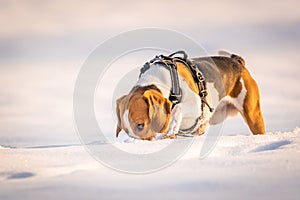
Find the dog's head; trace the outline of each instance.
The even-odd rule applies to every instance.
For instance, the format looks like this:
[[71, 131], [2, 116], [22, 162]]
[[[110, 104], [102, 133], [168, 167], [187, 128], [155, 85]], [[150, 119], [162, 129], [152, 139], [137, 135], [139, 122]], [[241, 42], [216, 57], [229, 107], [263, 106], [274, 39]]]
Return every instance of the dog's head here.
[[155, 137], [157, 133], [162, 133], [166, 131], [168, 127], [170, 121], [171, 109], [172, 103], [168, 99], [164, 98], [162, 94], [156, 86], [152, 85], [150, 86], [140, 87], [136, 88], [131, 92], [129, 94], [122, 97], [117, 100], [116, 110], [118, 122], [116, 133], [116, 137], [118, 137], [120, 131], [123, 129], [129, 136], [141, 139], [150, 140]]

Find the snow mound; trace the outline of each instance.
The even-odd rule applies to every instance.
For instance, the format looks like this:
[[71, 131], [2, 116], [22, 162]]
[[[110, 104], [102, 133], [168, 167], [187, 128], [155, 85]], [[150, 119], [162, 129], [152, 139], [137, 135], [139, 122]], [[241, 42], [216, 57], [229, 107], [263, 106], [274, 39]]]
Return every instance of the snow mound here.
[[8, 149], [8, 147], [5, 147], [0, 145], [0, 150], [3, 149]]

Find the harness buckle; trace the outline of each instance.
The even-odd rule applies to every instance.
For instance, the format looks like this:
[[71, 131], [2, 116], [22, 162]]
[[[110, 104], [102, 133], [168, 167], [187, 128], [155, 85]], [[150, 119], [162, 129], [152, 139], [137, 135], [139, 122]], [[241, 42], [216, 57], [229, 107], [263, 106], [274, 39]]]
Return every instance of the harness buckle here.
[[171, 92], [170, 97], [169, 95], [169, 99], [172, 103], [172, 107], [173, 107], [177, 104], [181, 102], [182, 96], [181, 89], [179, 94], [175, 94]]

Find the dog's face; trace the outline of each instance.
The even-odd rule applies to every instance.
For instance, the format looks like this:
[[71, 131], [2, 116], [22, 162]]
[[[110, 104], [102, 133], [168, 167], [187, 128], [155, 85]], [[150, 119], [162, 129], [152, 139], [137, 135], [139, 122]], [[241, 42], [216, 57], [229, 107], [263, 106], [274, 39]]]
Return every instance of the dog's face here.
[[118, 122], [116, 133], [117, 138], [119, 133], [122, 129], [130, 136], [141, 139], [150, 140], [155, 137], [157, 133], [162, 133], [166, 131], [168, 127], [170, 119], [171, 111], [171, 103], [168, 99], [164, 98], [161, 92], [154, 86], [146, 86], [134, 90], [128, 95], [123, 96], [117, 100], [117, 105], [116, 110]]

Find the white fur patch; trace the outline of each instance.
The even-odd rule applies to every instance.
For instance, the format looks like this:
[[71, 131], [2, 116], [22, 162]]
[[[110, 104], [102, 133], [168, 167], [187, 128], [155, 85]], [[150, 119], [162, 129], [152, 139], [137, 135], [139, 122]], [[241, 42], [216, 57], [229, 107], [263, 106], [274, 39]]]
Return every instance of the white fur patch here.
[[176, 104], [172, 110], [169, 126], [167, 133], [167, 136], [175, 136], [179, 131], [181, 125], [182, 119], [182, 109], [181, 104], [177, 104], [177, 106]]
[[242, 89], [239, 95], [235, 98], [230, 97], [228, 98], [228, 102], [233, 105], [238, 109], [238, 111], [242, 112], [243, 110], [243, 106], [245, 98], [247, 91], [245, 87], [243, 79], [240, 80], [240, 81], [242, 85]]
[[130, 125], [129, 119], [128, 116], [129, 118], [129, 113], [128, 109], [126, 109], [123, 115], [123, 119], [125, 127], [127, 128], [129, 133], [128, 133], [130, 137], [132, 137], [138, 139], [139, 139], [139, 137], [135, 135]]
[[169, 97], [172, 83], [171, 84], [171, 79], [169, 70], [164, 67], [161, 66], [161, 64], [151, 64], [151, 67], [142, 75], [138, 81], [135, 86], [147, 86], [152, 84], [158, 87], [161, 91], [164, 97], [167, 98]]

